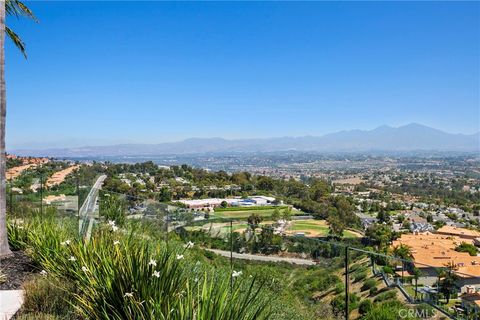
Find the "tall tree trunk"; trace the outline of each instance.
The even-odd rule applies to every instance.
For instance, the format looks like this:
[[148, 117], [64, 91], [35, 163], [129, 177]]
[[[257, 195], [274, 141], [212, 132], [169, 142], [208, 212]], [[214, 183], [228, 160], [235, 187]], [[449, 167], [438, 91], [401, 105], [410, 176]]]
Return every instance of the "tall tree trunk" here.
[[4, 52], [5, 36], [5, 0], [0, 0], [0, 258], [8, 256], [12, 253], [9, 248], [6, 224], [6, 161], [5, 138], [6, 108], [6, 96], [5, 73], [5, 56]]

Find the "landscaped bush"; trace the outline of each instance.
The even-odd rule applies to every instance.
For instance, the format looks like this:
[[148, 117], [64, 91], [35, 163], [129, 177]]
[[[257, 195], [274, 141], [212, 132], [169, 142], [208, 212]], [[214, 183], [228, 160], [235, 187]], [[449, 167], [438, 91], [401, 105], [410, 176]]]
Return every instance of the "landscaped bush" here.
[[304, 293], [305, 296], [309, 296], [311, 297], [313, 293], [317, 292], [321, 292], [330, 289], [338, 284], [343, 286], [343, 284], [339, 277], [335, 275], [333, 275], [329, 272], [325, 272], [325, 270], [313, 269], [315, 270], [304, 272], [300, 277], [294, 284], [294, 288]]
[[[337, 295], [331, 302], [332, 311], [337, 317], [345, 314], [345, 295]], [[356, 294], [352, 293], [349, 296], [349, 311], [353, 311], [352, 310], [357, 308], [358, 307], [358, 303], [360, 299]]]
[[57, 278], [45, 276], [38, 276], [24, 283], [24, 302], [21, 309], [22, 314], [37, 313], [39, 312], [45, 315], [45, 319], [50, 319], [47, 317], [61, 316], [62, 319], [77, 319], [75, 313], [71, 304], [69, 304], [69, 298], [71, 299], [75, 291], [69, 282], [60, 282]]
[[402, 313], [402, 319], [408, 319], [406, 320], [415, 319], [408, 312], [408, 308], [403, 304], [397, 300], [393, 300], [395, 301], [390, 301], [382, 303], [373, 304], [373, 308], [366, 314], [360, 319], [365, 320], [399, 320], [400, 310], [406, 310], [407, 312]]
[[377, 296], [374, 300], [374, 302], [382, 302], [388, 300], [395, 299], [397, 295], [397, 292], [394, 290], [391, 290], [384, 292], [378, 295]]
[[[82, 317], [88, 319], [253, 319], [267, 319], [270, 314], [267, 297], [255, 278], [244, 281], [238, 272], [233, 279], [229, 271], [217, 272], [198, 262], [190, 260], [188, 249], [172, 242], [167, 249], [166, 243], [152, 242], [148, 236], [120, 230], [113, 224], [100, 227], [88, 242], [73, 238], [68, 226], [60, 225], [51, 217], [35, 216], [23, 223], [22, 228], [10, 226], [9, 231], [14, 230], [12, 239], [17, 243], [21, 243], [34, 262], [51, 277], [56, 278], [61, 283], [70, 283], [75, 290], [67, 289], [73, 296], [69, 302], [73, 304]], [[57, 292], [42, 282], [34, 284], [42, 287], [30, 291], [29, 302], [31, 306], [39, 305], [39, 292], [45, 292], [46, 297], [51, 296], [54, 301], [53, 306], [43, 308], [57, 308]], [[38, 307], [37, 311], [52, 312]]]
[[369, 290], [374, 287], [375, 287], [377, 283], [375, 279], [367, 279], [363, 284], [361, 288], [361, 291], [364, 291]]
[[339, 282], [335, 287], [335, 293], [338, 294], [339, 294], [345, 291], [345, 285], [341, 282]]
[[363, 315], [366, 314], [372, 309], [373, 305], [372, 301], [368, 299], [366, 299], [361, 302], [359, 306], [359, 313]]
[[361, 272], [356, 272], [354, 275], [354, 282], [358, 282], [364, 280], [367, 276], [367, 271], [359, 271]]
[[16, 317], [17, 320], [62, 320], [65, 318], [49, 314], [45, 314], [40, 312], [34, 312], [36, 313], [32, 313], [22, 314]]
[[383, 266], [383, 272], [387, 274], [393, 274], [394, 272], [395, 271], [391, 268], [393, 267], [387, 266]]

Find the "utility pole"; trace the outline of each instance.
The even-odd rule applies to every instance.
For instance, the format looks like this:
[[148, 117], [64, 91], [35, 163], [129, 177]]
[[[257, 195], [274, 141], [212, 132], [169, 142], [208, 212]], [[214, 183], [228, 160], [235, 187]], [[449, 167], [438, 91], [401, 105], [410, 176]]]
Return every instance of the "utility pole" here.
[[348, 320], [349, 318], [349, 248], [347, 245], [345, 248], [345, 319]]

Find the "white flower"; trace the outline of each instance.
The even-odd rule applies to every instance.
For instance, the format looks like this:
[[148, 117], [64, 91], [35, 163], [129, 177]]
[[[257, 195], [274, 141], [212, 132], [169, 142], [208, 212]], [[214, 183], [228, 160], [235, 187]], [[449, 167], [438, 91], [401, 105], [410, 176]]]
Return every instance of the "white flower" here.
[[87, 267], [83, 266], [81, 267], [83, 268], [81, 268], [84, 273], [85, 271], [85, 273], [89, 271]]
[[232, 274], [232, 277], [237, 277], [241, 275], [242, 273], [242, 271], [236, 271], [234, 270]]
[[72, 261], [76, 261], [76, 258], [73, 256], [69, 256], [71, 257], [67, 260]]
[[114, 226], [115, 225], [115, 221], [111, 220], [108, 220], [108, 224], [111, 226]]
[[194, 246], [194, 243], [190, 241], [188, 243], [184, 245], [184, 248], [190, 248]]
[[120, 241], [116, 240], [112, 243], [115, 245], [119, 245], [120, 243]]
[[160, 272], [158, 271], [154, 271], [153, 276], [159, 278], [160, 276]]
[[154, 268], [157, 264], [155, 260], [153, 259], [151, 259], [148, 264], [149, 265], [154, 266]]
[[43, 270], [39, 273], [43, 276], [46, 276], [47, 274], [48, 273], [44, 270]]
[[199, 279], [198, 278], [197, 276], [194, 280], [195, 283], [197, 283]]
[[72, 242], [70, 240], [67, 240], [60, 243], [63, 247], [64, 246], [68, 245]]
[[184, 259], [184, 255], [178, 255], [177, 253], [176, 258], [178, 260]]
[[133, 292], [128, 292], [124, 294], [124, 297], [133, 297]]
[[112, 231], [116, 232], [119, 228], [115, 225], [112, 225]]

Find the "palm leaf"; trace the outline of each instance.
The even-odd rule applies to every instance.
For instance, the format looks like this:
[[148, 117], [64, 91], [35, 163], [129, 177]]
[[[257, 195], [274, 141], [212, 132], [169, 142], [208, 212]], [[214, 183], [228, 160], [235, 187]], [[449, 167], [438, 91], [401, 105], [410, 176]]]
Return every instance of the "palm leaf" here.
[[[14, 16], [18, 18], [21, 17], [26, 17], [38, 22], [37, 18], [35, 16], [31, 10], [22, 2], [18, 0], [6, 0], [5, 4], [6, 16]], [[13, 30], [6, 26], [5, 29], [7, 35], [13, 42], [17, 48], [21, 51], [25, 58], [27, 58], [26, 51], [25, 43], [21, 39]]]
[[25, 44], [17, 34], [12, 30], [8, 27], [6, 26], [5, 28], [7, 36], [11, 39], [17, 48], [21, 51], [25, 58], [27, 58]]

